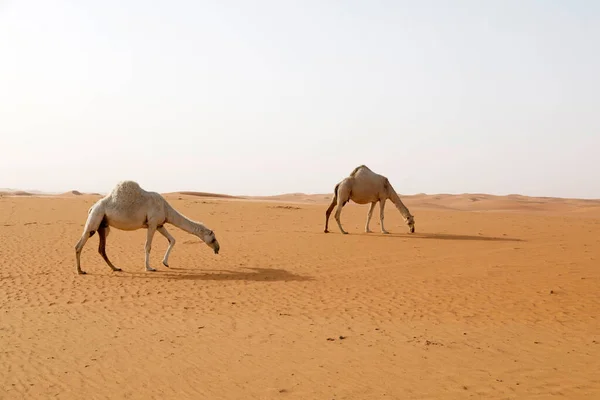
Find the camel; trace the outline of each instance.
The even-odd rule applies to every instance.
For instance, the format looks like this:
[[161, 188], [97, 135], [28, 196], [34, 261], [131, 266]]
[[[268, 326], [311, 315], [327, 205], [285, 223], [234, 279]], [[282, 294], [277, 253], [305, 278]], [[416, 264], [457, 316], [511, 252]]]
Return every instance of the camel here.
[[341, 224], [340, 217], [343, 206], [351, 200], [358, 204], [365, 204], [370, 203], [365, 228], [365, 233], [370, 233], [369, 225], [375, 205], [379, 201], [381, 232], [385, 234], [390, 233], [384, 229], [384, 209], [386, 200], [389, 199], [396, 207], [400, 212], [409, 228], [410, 233], [414, 233], [415, 229], [415, 222], [414, 217], [403, 203], [398, 195], [386, 177], [376, 173], [364, 165], [360, 165], [353, 170], [350, 175], [337, 184], [334, 189], [334, 195], [330, 204], [326, 212], [325, 233], [329, 233], [328, 226], [329, 218], [333, 209], [337, 205], [337, 209], [335, 214], [335, 218], [340, 230], [344, 234], [348, 234], [344, 230]]
[[98, 251], [104, 260], [113, 271], [121, 271], [121, 269], [114, 266], [108, 258], [105, 249], [110, 226], [120, 230], [131, 231], [143, 228], [147, 228], [147, 235], [145, 245], [145, 271], [157, 271], [150, 267], [150, 253], [153, 237], [156, 230], [167, 239], [169, 244], [162, 262], [165, 267], [169, 267], [168, 262], [169, 255], [175, 244], [175, 240], [163, 225], [168, 223], [198, 237], [218, 254], [220, 246], [213, 231], [202, 224], [189, 219], [174, 209], [159, 193], [147, 191], [141, 188], [137, 182], [131, 181], [120, 181], [109, 194], [96, 202], [88, 211], [88, 217], [81, 237], [75, 247], [76, 253], [76, 266], [78, 274], [87, 274], [80, 268], [80, 258], [81, 252], [87, 240], [97, 232], [99, 237], [99, 246]]

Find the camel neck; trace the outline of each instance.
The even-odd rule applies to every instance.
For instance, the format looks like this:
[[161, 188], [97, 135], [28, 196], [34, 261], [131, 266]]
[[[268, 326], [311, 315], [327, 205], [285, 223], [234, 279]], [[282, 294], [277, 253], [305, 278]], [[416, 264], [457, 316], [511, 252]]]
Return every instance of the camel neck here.
[[392, 187], [391, 189], [390, 187], [390, 199], [392, 202], [396, 207], [404, 218], [408, 218], [410, 215], [408, 208], [404, 205], [399, 196]]
[[179, 212], [167, 203], [167, 222], [191, 234], [198, 236], [206, 230], [206, 229], [203, 225], [188, 218]]

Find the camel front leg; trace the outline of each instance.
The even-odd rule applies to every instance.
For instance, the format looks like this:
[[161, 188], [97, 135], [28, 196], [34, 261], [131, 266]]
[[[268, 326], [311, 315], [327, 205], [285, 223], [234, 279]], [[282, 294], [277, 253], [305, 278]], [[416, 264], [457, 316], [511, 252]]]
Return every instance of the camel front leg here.
[[370, 221], [371, 220], [373, 211], [376, 204], [376, 202], [372, 202], [370, 205], [368, 212], [367, 219], [365, 227], [365, 232], [367, 233], [371, 233], [371, 231], [369, 227]]
[[176, 242], [175, 238], [168, 232], [164, 226], [162, 226], [157, 228], [157, 231], [163, 235], [168, 240], [169, 244], [165, 254], [162, 262], [165, 267], [169, 267], [168, 262], [169, 255], [172, 249]]
[[150, 267], [150, 254], [152, 243], [153, 237], [156, 230], [156, 227], [152, 226], [149, 226], [147, 230], [147, 237], [145, 245], [145, 270], [148, 271], [156, 271], [156, 269]]
[[385, 234], [389, 234], [389, 232], [385, 230], [384, 225], [384, 216], [385, 200], [380, 200], [380, 218], [381, 232]]

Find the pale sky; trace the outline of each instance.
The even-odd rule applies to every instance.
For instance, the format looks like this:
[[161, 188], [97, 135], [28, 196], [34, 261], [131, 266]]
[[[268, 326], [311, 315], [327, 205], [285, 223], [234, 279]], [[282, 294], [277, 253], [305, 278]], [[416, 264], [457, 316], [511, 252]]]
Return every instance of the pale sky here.
[[290, 192], [327, 193], [357, 165], [364, 164], [387, 176], [400, 194], [474, 192], [600, 198], [600, 19], [600, 1], [513, 0], [431, 1], [238, 0], [180, 1], [0, 0], [0, 187], [54, 191], [78, 190], [108, 192], [118, 180], [136, 179], [145, 189], [159, 191], [192, 190], [251, 195], [264, 195]]

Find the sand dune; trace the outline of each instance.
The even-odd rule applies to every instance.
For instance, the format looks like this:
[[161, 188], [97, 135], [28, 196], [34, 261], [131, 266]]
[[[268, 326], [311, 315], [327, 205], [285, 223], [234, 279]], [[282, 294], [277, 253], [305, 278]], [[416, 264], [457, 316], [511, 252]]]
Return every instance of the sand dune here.
[[73, 190], [57, 195], [60, 196], [82, 196], [83, 194], [83, 193], [77, 190]]
[[7, 196], [32, 196], [33, 194], [29, 192], [20, 190], [13, 190], [7, 189], [9, 190], [0, 190], [0, 195]]
[[[462, 194], [458, 195], [446, 194], [427, 195], [422, 193], [415, 195], [405, 195], [401, 196], [407, 206], [422, 209], [464, 211], [495, 212], [501, 211], [547, 213], [594, 212], [600, 205], [600, 200], [572, 199], [541, 197], [531, 197], [519, 195], [497, 196], [485, 194]], [[253, 197], [254, 199], [295, 203], [329, 204], [332, 194], [311, 194], [295, 193], [272, 196]]]
[[[481, 193], [459, 194], [429, 194], [420, 193], [412, 195], [401, 195], [402, 200], [409, 206], [425, 209], [451, 210], [458, 211], [500, 211], [523, 212], [539, 212], [552, 213], [573, 212], [577, 213], [586, 212], [594, 212], [600, 205], [600, 199], [555, 198], [551, 197], [533, 197], [516, 194], [501, 196]], [[187, 196], [192, 197], [253, 201], [262, 201], [292, 203], [321, 204], [329, 204], [333, 195], [326, 193], [321, 194], [289, 193], [266, 196], [239, 196], [217, 193], [194, 191], [178, 191], [174, 192], [161, 193], [168, 199], [182, 199]], [[84, 193], [77, 190], [73, 190], [59, 194], [52, 194], [36, 191], [26, 191], [11, 189], [0, 189], [0, 195], [9, 196], [56, 196], [60, 197], [81, 196], [103, 196], [106, 194], [94, 193]]]
[[72, 194], [68, 196], [1, 197], [0, 207], [0, 399], [36, 398], [223, 399], [493, 399], [600, 398], [600, 294], [600, 201], [475, 194], [402, 196], [417, 218], [417, 233], [409, 236], [396, 209], [387, 207], [386, 224], [392, 235], [379, 234], [377, 212], [370, 225], [376, 233], [362, 233], [367, 207], [349, 204], [341, 217], [350, 235], [340, 235], [333, 221], [331, 234], [323, 234], [324, 212], [331, 195], [296, 194], [270, 197], [270, 201], [175, 193], [166, 195], [178, 210], [215, 230], [223, 247], [218, 257], [196, 238], [171, 226], [167, 228], [177, 240], [168, 269], [160, 264], [167, 240], [156, 234], [151, 254], [156, 273], [143, 272], [145, 231], [124, 232], [113, 229], [108, 239], [107, 255], [125, 271], [113, 274], [97, 252], [98, 237], [90, 239], [81, 256], [86, 276], [75, 276], [74, 246], [80, 235], [89, 207], [98, 197]]
[[211, 193], [207, 192], [189, 191], [178, 191], [180, 192], [170, 193], [167, 194], [176, 194], [190, 196], [202, 197], [219, 198], [241, 199], [242, 197], [223, 194]]

